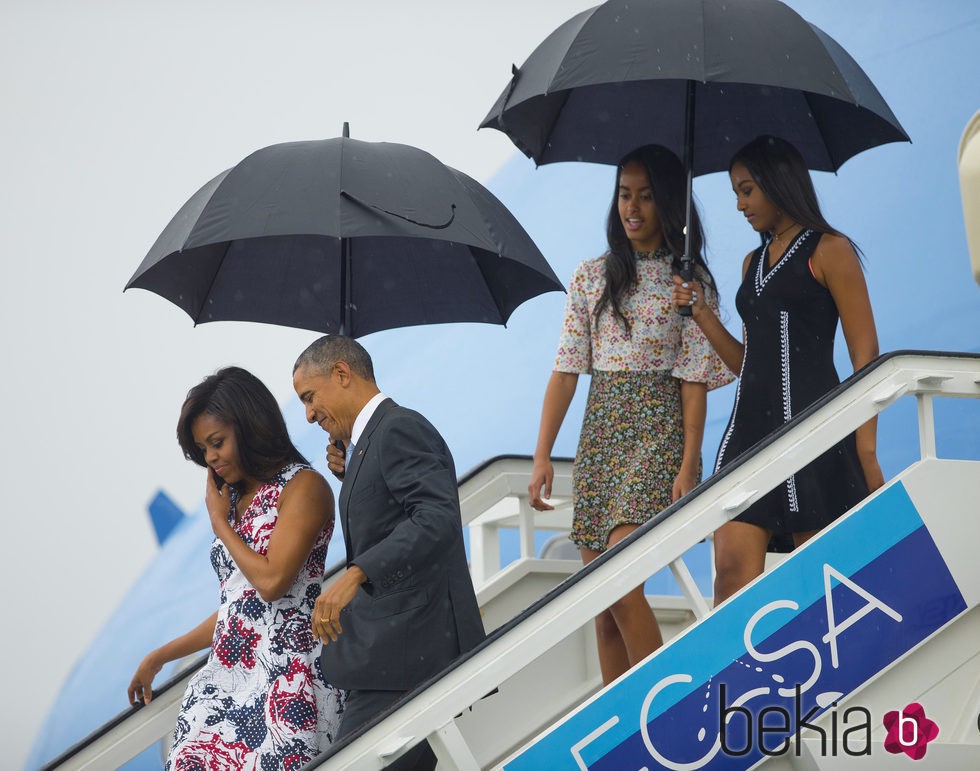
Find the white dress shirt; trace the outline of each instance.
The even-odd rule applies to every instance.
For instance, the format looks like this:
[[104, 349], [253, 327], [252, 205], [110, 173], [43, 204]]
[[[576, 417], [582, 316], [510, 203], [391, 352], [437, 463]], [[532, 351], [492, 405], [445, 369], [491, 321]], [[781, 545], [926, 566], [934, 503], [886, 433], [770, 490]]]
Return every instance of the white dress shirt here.
[[352, 429], [348, 450], [359, 441], [361, 435], [379, 405], [388, 397], [384, 394], [379, 392], [366, 403], [355, 419]]

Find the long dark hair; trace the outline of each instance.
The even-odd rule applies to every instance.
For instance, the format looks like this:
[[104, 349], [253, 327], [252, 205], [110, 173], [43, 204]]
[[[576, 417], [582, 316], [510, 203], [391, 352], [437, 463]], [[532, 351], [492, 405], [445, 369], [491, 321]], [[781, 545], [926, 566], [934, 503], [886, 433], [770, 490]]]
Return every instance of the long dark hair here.
[[230, 425], [235, 437], [241, 469], [248, 478], [267, 483], [283, 466], [293, 462], [309, 464], [292, 443], [279, 407], [269, 389], [251, 373], [239, 367], [226, 367], [205, 378], [202, 382], [190, 389], [182, 406], [177, 426], [177, 438], [186, 458], [203, 467], [207, 466], [203, 451], [195, 444], [192, 431], [194, 421], [202, 414], [208, 414]]
[[[665, 247], [672, 253], [672, 272], [679, 274], [685, 245], [684, 232], [686, 217], [686, 176], [682, 163], [674, 153], [661, 145], [646, 145], [627, 154], [617, 163], [616, 182], [606, 225], [608, 249], [605, 259], [605, 285], [592, 313], [597, 321], [602, 312], [610, 307], [614, 318], [620, 320], [629, 334], [631, 325], [622, 310], [623, 295], [638, 282], [634, 251], [621, 220], [618, 207], [620, 174], [627, 164], [637, 160], [646, 171], [654, 202], [662, 227]], [[705, 239], [697, 208], [692, 202], [693, 210], [692, 214], [691, 253], [698, 279], [708, 288], [716, 292], [714, 280], [704, 258]]]
[[[810, 173], [802, 156], [795, 146], [783, 139], [769, 135], [762, 135], [753, 140], [735, 153], [729, 164], [729, 174], [734, 165], [739, 162], [744, 165], [754, 181], [774, 206], [797, 223], [818, 233], [825, 233], [847, 238], [860, 258], [862, 253], [851, 239], [831, 226], [822, 214]], [[767, 240], [765, 234], [759, 234], [763, 242]]]

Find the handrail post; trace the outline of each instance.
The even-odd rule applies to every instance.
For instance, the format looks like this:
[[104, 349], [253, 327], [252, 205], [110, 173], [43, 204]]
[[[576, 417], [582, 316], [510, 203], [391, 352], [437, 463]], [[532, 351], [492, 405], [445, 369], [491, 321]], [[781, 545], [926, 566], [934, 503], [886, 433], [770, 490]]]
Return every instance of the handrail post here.
[[427, 739], [438, 761], [440, 767], [450, 768], [459, 771], [481, 771], [481, 767], [454, 720], [449, 722], [428, 735]]
[[708, 616], [711, 611], [683, 558], [679, 557], [668, 564], [675, 579], [679, 585], [695, 616], [699, 620]]
[[924, 393], [916, 393], [918, 420], [918, 427], [920, 450], [920, 457], [922, 460], [936, 458], [936, 443], [935, 426], [932, 394]]
[[482, 522], [478, 524], [469, 526], [471, 574], [475, 588], [478, 589], [485, 585], [500, 569], [500, 558], [499, 527], [494, 523]]
[[530, 505], [529, 498], [521, 496], [519, 500], [519, 521], [520, 553], [521, 559], [533, 559], [535, 555], [535, 530], [534, 511]]

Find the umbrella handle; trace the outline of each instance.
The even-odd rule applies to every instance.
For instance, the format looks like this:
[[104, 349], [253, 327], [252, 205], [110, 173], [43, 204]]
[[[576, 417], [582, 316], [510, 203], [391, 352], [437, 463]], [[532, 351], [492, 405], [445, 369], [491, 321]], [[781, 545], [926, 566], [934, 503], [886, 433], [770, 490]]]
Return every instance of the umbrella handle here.
[[[683, 161], [686, 173], [686, 205], [684, 234], [685, 240], [680, 275], [685, 282], [693, 279], [693, 260], [691, 252], [691, 238], [693, 219], [694, 131], [696, 92], [696, 83], [692, 80], [688, 80], [686, 90], [685, 123], [685, 140]], [[681, 306], [677, 310], [682, 317], [692, 317], [692, 309], [688, 306]]]
[[[685, 258], [681, 262], [680, 277], [685, 281], [690, 281], [693, 277], [693, 271], [691, 267], [691, 262], [685, 254]], [[683, 317], [692, 317], [692, 307], [684, 305], [677, 308], [677, 313]]]

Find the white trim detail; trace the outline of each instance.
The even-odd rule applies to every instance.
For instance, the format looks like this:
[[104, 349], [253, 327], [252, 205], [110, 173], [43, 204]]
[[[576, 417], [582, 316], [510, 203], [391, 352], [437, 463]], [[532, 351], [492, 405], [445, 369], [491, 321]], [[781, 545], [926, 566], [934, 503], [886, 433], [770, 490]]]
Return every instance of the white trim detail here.
[[775, 265], [764, 276], [763, 271], [763, 265], [767, 263], [769, 247], [772, 239], [767, 240], [763, 248], [763, 251], [758, 263], [755, 278], [755, 288], [757, 296], [761, 295], [762, 290], [775, 273], [784, 265], [797, 249], [809, 236], [814, 231], [806, 229], [801, 232]]
[[748, 355], [748, 337], [743, 323], [743, 360], [737, 381], [735, 399], [731, 415], [721, 444], [716, 457], [716, 463], [714, 469], [714, 473], [719, 470], [723, 461], [726, 449], [731, 436], [734, 430], [735, 421], [739, 404], [740, 391], [742, 382], [742, 375]]
[[[790, 361], [789, 320], [789, 311], [781, 310], [780, 315], [780, 352], [783, 412], [784, 422], [789, 422], [792, 417]], [[791, 512], [799, 512], [799, 506], [794, 473], [786, 480], [789, 508]]]

